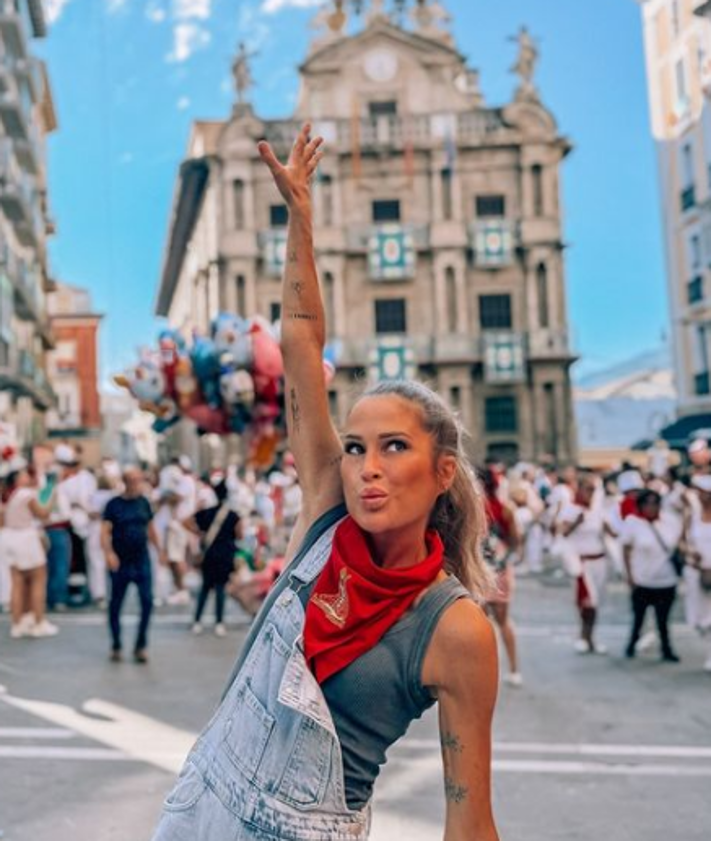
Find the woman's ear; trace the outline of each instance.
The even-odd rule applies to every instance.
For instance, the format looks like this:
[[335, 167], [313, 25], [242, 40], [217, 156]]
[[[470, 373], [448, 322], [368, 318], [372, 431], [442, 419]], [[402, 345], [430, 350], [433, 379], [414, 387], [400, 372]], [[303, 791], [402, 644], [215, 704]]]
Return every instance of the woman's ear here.
[[457, 467], [457, 460], [455, 456], [446, 454], [439, 457], [437, 472], [438, 480], [441, 494], [447, 492], [450, 488], [455, 478]]

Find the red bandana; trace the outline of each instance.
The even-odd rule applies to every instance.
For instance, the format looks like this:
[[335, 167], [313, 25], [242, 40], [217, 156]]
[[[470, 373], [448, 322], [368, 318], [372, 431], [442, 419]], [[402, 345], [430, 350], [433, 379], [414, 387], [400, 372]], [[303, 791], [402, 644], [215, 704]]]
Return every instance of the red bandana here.
[[305, 657], [318, 681], [323, 682], [373, 647], [410, 607], [422, 590], [432, 584], [442, 568], [444, 551], [442, 541], [435, 530], [427, 530], [426, 540], [430, 555], [420, 563], [401, 569], [383, 569], [373, 562], [364, 534], [352, 518], [348, 517], [336, 529], [331, 555], [317, 581], [306, 609], [304, 636]]

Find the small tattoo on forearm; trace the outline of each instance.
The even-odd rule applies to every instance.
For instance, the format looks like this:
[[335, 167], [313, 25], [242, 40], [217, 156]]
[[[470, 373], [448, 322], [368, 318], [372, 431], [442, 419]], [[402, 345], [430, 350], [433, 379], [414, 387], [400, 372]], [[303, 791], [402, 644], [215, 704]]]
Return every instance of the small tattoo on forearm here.
[[329, 465], [330, 466], [334, 467], [340, 465], [343, 459], [343, 455], [339, 455], [333, 458], [330, 460]]
[[291, 288], [295, 293], [300, 298], [304, 288], [303, 283], [299, 280], [291, 281]]
[[301, 420], [301, 410], [298, 401], [295, 388], [291, 388], [290, 395], [290, 407], [292, 422], [292, 428], [295, 433], [300, 430]]
[[288, 258], [287, 258], [289, 263], [296, 263], [298, 260], [297, 252], [296, 249], [290, 249], [288, 253]]
[[313, 322], [320, 320], [318, 316], [314, 314], [304, 313], [290, 313], [290, 319], [294, 320], [314, 321]]
[[445, 796], [448, 801], [455, 803], [462, 803], [468, 797], [468, 788], [459, 785], [449, 777], [445, 777], [444, 782]]
[[463, 746], [459, 737], [452, 733], [446, 732], [441, 735], [441, 744], [443, 751], [449, 750], [455, 753], [461, 753], [463, 750]]

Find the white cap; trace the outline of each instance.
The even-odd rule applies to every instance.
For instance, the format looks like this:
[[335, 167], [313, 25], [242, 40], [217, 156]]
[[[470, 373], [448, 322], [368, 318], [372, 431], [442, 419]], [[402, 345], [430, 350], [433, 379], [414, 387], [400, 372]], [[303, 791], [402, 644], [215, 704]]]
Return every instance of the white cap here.
[[697, 474], [692, 477], [691, 484], [693, 487], [706, 493], [711, 493], [711, 475], [705, 474]]
[[707, 441], [702, 438], [698, 438], [691, 442], [688, 448], [688, 453], [691, 455], [697, 453], [703, 452], [707, 450], [709, 446]]
[[54, 458], [59, 465], [70, 466], [77, 464], [79, 460], [76, 451], [71, 446], [64, 444], [60, 444], [55, 447], [54, 454]]
[[192, 461], [189, 456], [183, 454], [179, 456], [178, 463], [181, 469], [187, 472], [192, 471], [193, 467]]
[[640, 473], [636, 470], [626, 470], [619, 474], [617, 481], [617, 485], [621, 493], [627, 493], [634, 490], [642, 490], [645, 486]]

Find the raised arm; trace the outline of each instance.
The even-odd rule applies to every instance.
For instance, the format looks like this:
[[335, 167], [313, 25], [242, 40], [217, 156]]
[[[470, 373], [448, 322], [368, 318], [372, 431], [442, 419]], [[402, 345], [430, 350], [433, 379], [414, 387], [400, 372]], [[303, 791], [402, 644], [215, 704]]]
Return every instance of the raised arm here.
[[342, 500], [340, 465], [342, 446], [329, 414], [323, 364], [323, 352], [326, 334], [324, 312], [314, 256], [311, 193], [311, 182], [321, 156], [322, 137], [310, 138], [310, 125], [306, 123], [297, 137], [286, 165], [281, 165], [267, 141], [259, 142], [259, 153], [269, 169], [289, 211], [287, 257], [282, 286], [282, 329], [281, 342], [285, 373], [285, 393], [289, 447], [293, 453], [303, 492], [303, 509], [294, 535], [299, 535], [315, 518]]

